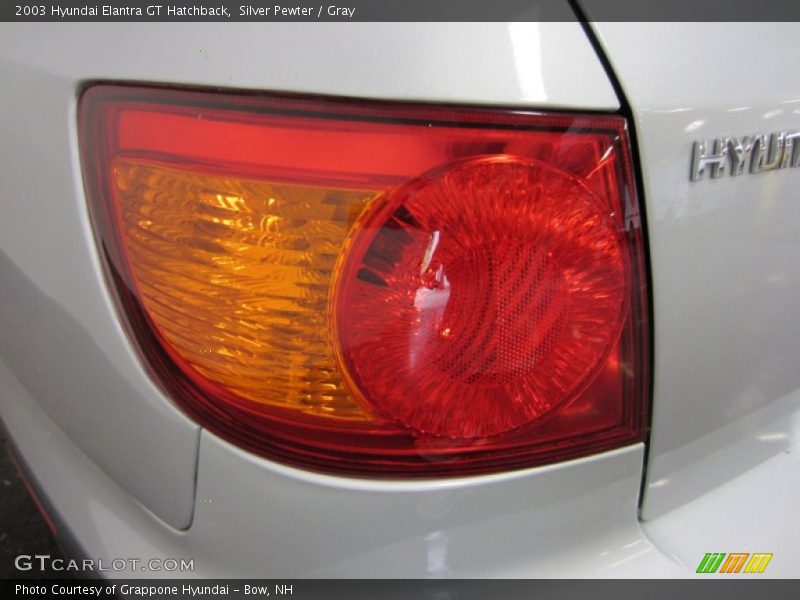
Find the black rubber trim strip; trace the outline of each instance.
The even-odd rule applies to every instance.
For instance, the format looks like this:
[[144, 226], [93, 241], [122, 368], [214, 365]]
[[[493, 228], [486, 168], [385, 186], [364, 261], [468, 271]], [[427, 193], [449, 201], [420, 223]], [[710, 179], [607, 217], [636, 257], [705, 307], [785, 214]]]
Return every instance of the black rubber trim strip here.
[[620, 103], [619, 113], [626, 118], [630, 131], [630, 139], [634, 178], [641, 216], [647, 290], [647, 298], [649, 310], [648, 320], [650, 381], [649, 392], [648, 421], [645, 428], [645, 443], [642, 474], [639, 497], [639, 514], [641, 519], [641, 510], [644, 499], [650, 452], [650, 440], [653, 416], [655, 369], [654, 357], [655, 335], [655, 316], [653, 292], [652, 270], [650, 256], [649, 230], [645, 204], [644, 183], [638, 141], [638, 135], [633, 111], [622, 86], [607, 56], [606, 52], [581, 6], [580, 0], [567, 0], [573, 10], [608, 77]]

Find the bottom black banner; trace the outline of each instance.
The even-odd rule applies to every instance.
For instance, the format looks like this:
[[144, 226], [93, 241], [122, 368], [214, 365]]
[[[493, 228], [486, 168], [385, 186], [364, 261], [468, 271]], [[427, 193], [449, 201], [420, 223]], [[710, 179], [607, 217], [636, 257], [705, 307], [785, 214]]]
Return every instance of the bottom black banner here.
[[576, 599], [631, 598], [652, 600], [671, 599], [735, 600], [749, 598], [800, 597], [798, 580], [704, 580], [684, 580], [674, 581], [652, 580], [407, 580], [340, 579], [336, 580], [91, 580], [69, 579], [65, 580], [1, 580], [0, 593], [1, 598], [122, 598], [129, 599], [148, 598], [217, 599], [270, 598], [300, 600], [335, 599], [361, 599], [506, 600], [545, 598], [559, 600]]

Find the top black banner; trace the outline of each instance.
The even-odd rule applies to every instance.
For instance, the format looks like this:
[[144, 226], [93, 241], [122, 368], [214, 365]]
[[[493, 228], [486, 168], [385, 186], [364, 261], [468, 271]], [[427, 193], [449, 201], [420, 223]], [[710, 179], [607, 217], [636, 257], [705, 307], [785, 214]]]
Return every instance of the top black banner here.
[[484, 0], [342, 0], [335, 2], [315, 0], [203, 0], [158, 4], [158, 0], [125, 0], [105, 3], [88, 0], [63, 0], [38, 2], [20, 1], [3, 2], [0, 8], [0, 21], [16, 22], [110, 22], [115, 21], [168, 22], [216, 21], [259, 22], [464, 22], [569, 21], [579, 20], [604, 21], [800, 21], [800, 0]]

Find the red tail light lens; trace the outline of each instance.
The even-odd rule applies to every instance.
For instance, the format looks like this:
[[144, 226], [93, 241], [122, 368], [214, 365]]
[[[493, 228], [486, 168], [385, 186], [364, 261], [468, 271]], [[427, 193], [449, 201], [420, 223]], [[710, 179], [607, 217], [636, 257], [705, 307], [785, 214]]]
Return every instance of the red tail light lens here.
[[630, 280], [622, 233], [601, 202], [579, 178], [542, 162], [502, 156], [470, 159], [442, 167], [386, 194], [355, 230], [337, 286], [336, 321], [342, 361], [360, 394], [376, 411], [415, 431], [455, 439], [481, 439], [535, 423], [568, 401], [595, 376], [621, 332], [626, 314]]
[[141, 87], [100, 85], [85, 90], [80, 103], [81, 151], [92, 217], [122, 314], [155, 378], [187, 412], [216, 434], [269, 458], [318, 470], [389, 477], [459, 475], [530, 466], [598, 452], [642, 440], [648, 389], [645, 285], [641, 232], [624, 119], [618, 117], [560, 115]]

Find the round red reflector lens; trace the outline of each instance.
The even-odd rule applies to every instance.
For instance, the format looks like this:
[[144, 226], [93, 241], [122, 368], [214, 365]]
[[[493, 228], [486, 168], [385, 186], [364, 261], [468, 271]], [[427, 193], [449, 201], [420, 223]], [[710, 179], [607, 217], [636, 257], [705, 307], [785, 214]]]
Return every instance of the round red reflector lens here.
[[575, 397], [595, 375], [623, 328], [630, 278], [622, 234], [608, 206], [576, 176], [538, 160], [503, 156], [462, 160], [437, 169], [385, 194], [352, 231], [334, 293], [334, 335], [340, 360], [355, 392], [377, 412], [416, 431], [459, 440], [492, 436], [535, 423]]

